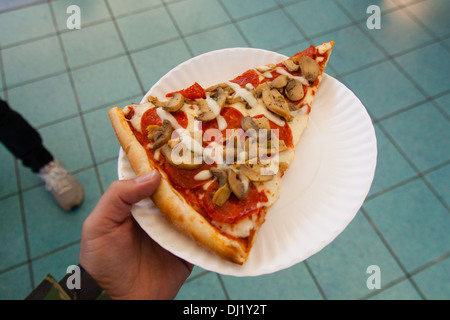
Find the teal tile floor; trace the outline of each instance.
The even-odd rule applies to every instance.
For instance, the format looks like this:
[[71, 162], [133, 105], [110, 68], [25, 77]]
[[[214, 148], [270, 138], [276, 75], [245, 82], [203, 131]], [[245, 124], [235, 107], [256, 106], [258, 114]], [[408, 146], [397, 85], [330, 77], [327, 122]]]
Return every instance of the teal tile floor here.
[[[345, 84], [358, 95], [372, 116], [378, 140], [378, 163], [374, 181], [368, 197], [356, 217], [339, 237], [320, 252], [301, 263], [283, 271], [258, 277], [238, 278], [216, 274], [196, 267], [176, 299], [450, 299], [450, 56], [450, 1], [444, 0], [118, 0], [1, 0], [0, 5], [0, 95], [19, 111], [39, 130], [47, 146], [85, 186], [86, 198], [82, 206], [70, 214], [64, 213], [54, 204], [40, 181], [0, 146], [0, 299], [22, 299], [49, 273], [62, 279], [68, 265], [77, 264], [82, 223], [110, 183], [116, 179], [118, 145], [106, 114], [110, 106], [137, 102], [156, 81], [174, 66], [196, 55], [225, 47], [258, 47], [290, 55], [311, 44], [335, 40], [336, 46], [327, 72]], [[75, 3], [81, 8], [81, 30], [68, 30], [66, 8]], [[366, 25], [368, 5], [377, 4], [381, 10], [381, 29], [369, 30]], [[379, 265], [381, 277], [381, 289], [369, 289], [367, 267]]]

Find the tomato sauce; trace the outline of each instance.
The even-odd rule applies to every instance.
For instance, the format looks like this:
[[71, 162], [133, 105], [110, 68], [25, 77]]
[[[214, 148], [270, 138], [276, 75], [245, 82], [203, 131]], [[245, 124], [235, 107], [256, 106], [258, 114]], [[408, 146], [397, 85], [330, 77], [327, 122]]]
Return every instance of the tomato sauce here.
[[[292, 132], [288, 124], [287, 123], [282, 127], [269, 120], [271, 130], [278, 130], [278, 137], [279, 139], [284, 141], [287, 147], [294, 147], [293, 143], [293, 139]], [[258, 115], [253, 118], [257, 119], [263, 117], [263, 115]]]
[[233, 193], [221, 208], [217, 206], [212, 202], [212, 200], [214, 193], [218, 188], [218, 182], [214, 182], [207, 190], [203, 198], [203, 207], [209, 217], [214, 221], [226, 223], [235, 223], [254, 213], [259, 212], [258, 203], [267, 201], [267, 198], [263, 191], [261, 194], [253, 184], [248, 185], [250, 189], [248, 195], [245, 199], [239, 200]]
[[[218, 188], [218, 182], [216, 181], [210, 184], [206, 191], [203, 186], [210, 180], [195, 180], [194, 178], [200, 171], [208, 170], [217, 164], [205, 164], [200, 168], [193, 170], [187, 170], [175, 167], [169, 164], [161, 154], [159, 161], [156, 161], [156, 166], [167, 174], [174, 188], [183, 195], [187, 202], [196, 210], [206, 218], [219, 222], [228, 223], [235, 223], [248, 216], [255, 213], [259, 213], [263, 209], [258, 206], [259, 203], [267, 202], [267, 197], [264, 192], [259, 192], [253, 184], [248, 185], [250, 189], [248, 195], [245, 199], [240, 200], [232, 193], [229, 198], [222, 207], [216, 206], [212, 201], [213, 196]], [[227, 123], [227, 128], [221, 132], [225, 138], [226, 129], [237, 129], [241, 128], [241, 120], [244, 116], [237, 109], [229, 107], [224, 107], [220, 114]], [[243, 87], [250, 83], [255, 89], [260, 83], [258, 73], [254, 70], [250, 70], [231, 81]], [[142, 118], [141, 124], [142, 132], [146, 132], [147, 125], [162, 125], [162, 121], [156, 111], [155, 107], [145, 112]], [[293, 147], [293, 139], [291, 130], [287, 123], [282, 127], [269, 120], [271, 129], [277, 129], [279, 133], [279, 139], [283, 140], [288, 147]], [[188, 88], [178, 91], [186, 98], [192, 100], [202, 98], [206, 98], [206, 91], [197, 83]], [[188, 119], [183, 110], [172, 114], [183, 129], [188, 127]], [[208, 122], [202, 123], [202, 131], [204, 132], [209, 129], [218, 129], [218, 124], [216, 119]], [[145, 148], [149, 143], [145, 135], [135, 132], [135, 135]], [[154, 159], [154, 151], [146, 148], [149, 158]], [[310, 55], [312, 51], [308, 49], [302, 53]], [[275, 71], [271, 72], [275, 79], [279, 74]], [[166, 95], [170, 98], [175, 92]], [[255, 117], [256, 118], [263, 117], [263, 114]], [[285, 68], [283, 64], [277, 66]]]
[[204, 89], [196, 82], [195, 84], [190, 87], [189, 88], [167, 94], [166, 97], [172, 97], [174, 93], [180, 93], [186, 98], [192, 100], [201, 99], [201, 98], [205, 99], [206, 97], [206, 93]]
[[[224, 138], [225, 136], [226, 132], [226, 129], [236, 129], [241, 128], [240, 124], [241, 120], [243, 117], [242, 113], [236, 109], [231, 107], [227, 107], [223, 108], [220, 114], [226, 121], [227, 123], [227, 128], [221, 132]], [[208, 122], [202, 123], [202, 129], [205, 133], [208, 129], [218, 129], [218, 124], [216, 119], [213, 120]]]
[[[152, 125], [162, 126], [162, 121], [158, 114], [157, 113], [157, 108], [151, 108], [144, 113], [141, 120], [141, 132], [146, 132], [146, 130], [147, 126]], [[184, 128], [187, 128], [188, 124], [188, 119], [184, 111], [177, 111], [179, 112], [171, 113], [172, 115], [177, 121], [180, 126]]]
[[[191, 206], [206, 218], [220, 222], [235, 223], [251, 214], [259, 212], [262, 209], [257, 206], [258, 202], [267, 201], [267, 198], [263, 192], [259, 193], [255, 186], [251, 185], [248, 197], [243, 200], [239, 200], [232, 194], [227, 202], [221, 207], [216, 206], [212, 201], [212, 197], [218, 188], [218, 181], [211, 184], [208, 190], [204, 190], [203, 185], [210, 180], [195, 180], [194, 178], [200, 171], [207, 170], [217, 164], [205, 164], [200, 168], [193, 170], [187, 170], [175, 167], [169, 164], [161, 154], [159, 160], [154, 163], [158, 168], [166, 173], [175, 189], [182, 194]], [[233, 108], [224, 108], [220, 114], [226, 119], [228, 125], [227, 129], [240, 128], [240, 122], [243, 116], [239, 111]], [[143, 116], [141, 122], [141, 126], [144, 130], [148, 125], [162, 125], [162, 122], [157, 113], [155, 107], [146, 111]], [[145, 148], [150, 159], [154, 159], [155, 152], [146, 147], [149, 143], [145, 135], [141, 134], [133, 129], [134, 134]], [[181, 126], [187, 129], [188, 121], [185, 112], [171, 113]], [[217, 121], [215, 120], [202, 124], [207, 128], [217, 128]]]
[[249, 83], [255, 88], [259, 86], [260, 82], [259, 81], [259, 77], [258, 73], [255, 70], [251, 69], [244, 73], [233, 80], [230, 81], [237, 84], [238, 84], [243, 88]]

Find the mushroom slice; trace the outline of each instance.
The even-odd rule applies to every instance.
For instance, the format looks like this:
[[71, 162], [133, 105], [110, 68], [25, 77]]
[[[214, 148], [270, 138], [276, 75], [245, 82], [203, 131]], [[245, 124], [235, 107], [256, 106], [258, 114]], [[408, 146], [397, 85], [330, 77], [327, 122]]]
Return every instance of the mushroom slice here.
[[225, 185], [218, 189], [214, 194], [212, 200], [214, 204], [220, 207], [222, 207], [229, 198], [231, 194], [231, 192], [230, 188], [228, 184], [225, 184]]
[[219, 189], [215, 192], [212, 200], [214, 204], [220, 207], [224, 206], [223, 205], [228, 199], [231, 194], [231, 190], [228, 184], [227, 172], [224, 170], [219, 169], [211, 166], [210, 170], [211, 174], [216, 177], [219, 181]]
[[287, 150], [288, 148], [286, 145], [284, 140], [275, 139], [277, 140], [269, 142], [267, 144], [267, 149], [262, 152], [266, 152], [268, 154], [275, 154], [280, 153]]
[[156, 97], [150, 96], [147, 98], [148, 102], [149, 102], [153, 104], [157, 107], [162, 107], [166, 104], [164, 102], [158, 101], [160, 100]]
[[270, 64], [262, 66], [261, 66], [254, 68], [261, 73], [265, 73], [266, 72], [271, 71], [276, 68], [276, 65], [274, 64]]
[[201, 114], [195, 117], [195, 120], [206, 122], [210, 121], [216, 118], [216, 116], [212, 110], [209, 107], [204, 99], [197, 99], [196, 101], [199, 107]]
[[298, 65], [293, 61], [290, 59], [286, 60], [281, 63], [291, 72], [296, 71], [299, 69], [299, 65]]
[[[303, 85], [298, 81], [294, 79], [291, 79], [288, 83], [285, 89], [285, 93], [288, 99], [292, 101], [297, 101], [301, 100], [304, 96], [304, 94]], [[288, 109], [289, 111], [289, 107], [288, 105]]]
[[256, 165], [252, 167], [250, 167], [246, 165], [241, 165], [240, 169], [242, 174], [244, 174], [250, 181], [257, 182], [262, 182], [269, 181], [273, 179], [274, 175], [262, 175], [260, 166]]
[[185, 98], [184, 97], [181, 93], [174, 93], [172, 97], [167, 103], [167, 104], [162, 107], [163, 110], [169, 112], [176, 112], [178, 111], [183, 107]]
[[257, 125], [259, 129], [266, 130], [271, 130], [270, 124], [269, 120], [265, 117], [263, 117], [259, 118], [253, 119], [254, 123]]
[[[246, 131], [247, 136], [250, 138], [258, 138], [262, 136], [260, 135], [264, 135], [266, 136], [266, 140], [270, 140], [271, 138], [270, 130], [271, 130], [270, 124], [268, 119], [264, 117], [255, 119], [249, 116], [247, 116], [241, 119], [241, 126], [244, 131]], [[252, 130], [250, 129], [255, 130], [252, 132], [247, 130]]]
[[234, 170], [230, 169], [227, 170], [228, 174], [228, 183], [232, 191], [239, 200], [245, 199], [248, 195], [249, 191], [248, 185], [244, 184], [244, 182], [239, 179], [238, 176]]
[[241, 128], [245, 131], [250, 130], [248, 129], [259, 130], [259, 128], [257, 124], [255, 122], [253, 118], [249, 116], [246, 116], [242, 118], [240, 124], [241, 124]]
[[261, 84], [255, 89], [255, 94], [257, 98], [261, 98], [263, 93], [266, 90], [271, 90], [269, 82], [265, 82]]
[[155, 150], [166, 144], [170, 139], [173, 131], [172, 127], [169, 121], [165, 119], [161, 127], [152, 130], [151, 135], [154, 142], [154, 143], [151, 147], [152, 150]]
[[315, 60], [308, 56], [302, 56], [296, 59], [299, 66], [299, 68], [302, 74], [310, 83], [314, 83], [318, 76], [320, 72], [320, 68], [318, 63]]
[[286, 119], [288, 122], [293, 120], [293, 116], [291, 114], [287, 103], [282, 95], [278, 90], [274, 89], [269, 90], [269, 88], [267, 88], [262, 91], [262, 97], [263, 101], [267, 108], [267, 109], [280, 116]]
[[227, 100], [227, 94], [223, 88], [219, 86], [217, 89], [216, 97], [217, 101], [217, 104], [220, 106], [221, 110], [224, 106]]
[[155, 125], [148, 125], [146, 128], [147, 135], [147, 139], [149, 140], [153, 140], [153, 132], [158, 129], [162, 127], [161, 126]]
[[189, 161], [186, 162], [176, 163], [172, 157], [172, 153], [173, 149], [167, 144], [166, 144], [161, 148], [161, 152], [169, 164], [173, 166], [181, 169], [190, 170], [194, 170], [199, 168], [204, 165], [202, 164], [204, 163], [194, 163], [194, 155], [191, 151], [190, 154]]
[[209, 170], [213, 176], [217, 178], [219, 181], [219, 188], [220, 188], [226, 184], [228, 180], [226, 171], [215, 167], [211, 167]]
[[288, 106], [291, 112], [294, 111], [298, 111], [299, 109], [299, 107], [293, 103], [288, 103]]
[[286, 75], [282, 75], [280, 76], [279, 76], [271, 82], [271, 87], [276, 89], [280, 89], [285, 87], [287, 84], [289, 80], [288, 76]]

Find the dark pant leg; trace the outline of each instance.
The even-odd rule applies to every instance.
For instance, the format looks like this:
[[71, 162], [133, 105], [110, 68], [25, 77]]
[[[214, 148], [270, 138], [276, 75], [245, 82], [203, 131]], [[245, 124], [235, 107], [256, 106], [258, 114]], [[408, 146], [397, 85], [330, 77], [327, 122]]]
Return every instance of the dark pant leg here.
[[30, 168], [33, 172], [37, 173], [39, 169], [53, 160], [53, 157], [49, 151], [43, 146], [41, 137], [37, 131], [18, 113], [10, 108], [8, 104], [4, 101], [0, 100], [0, 140], [5, 146], [14, 156], [22, 161], [25, 166]]

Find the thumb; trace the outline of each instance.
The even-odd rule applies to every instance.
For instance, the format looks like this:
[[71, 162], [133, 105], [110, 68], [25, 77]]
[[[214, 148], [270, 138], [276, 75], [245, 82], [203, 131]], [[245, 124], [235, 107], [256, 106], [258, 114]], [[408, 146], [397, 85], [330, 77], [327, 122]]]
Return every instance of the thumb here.
[[135, 179], [129, 180], [117, 181], [113, 182], [100, 199], [97, 205], [91, 214], [92, 218], [109, 220], [115, 224], [121, 224], [129, 215], [132, 205], [147, 197], [150, 197], [159, 185], [161, 177], [158, 171], [155, 170]]

